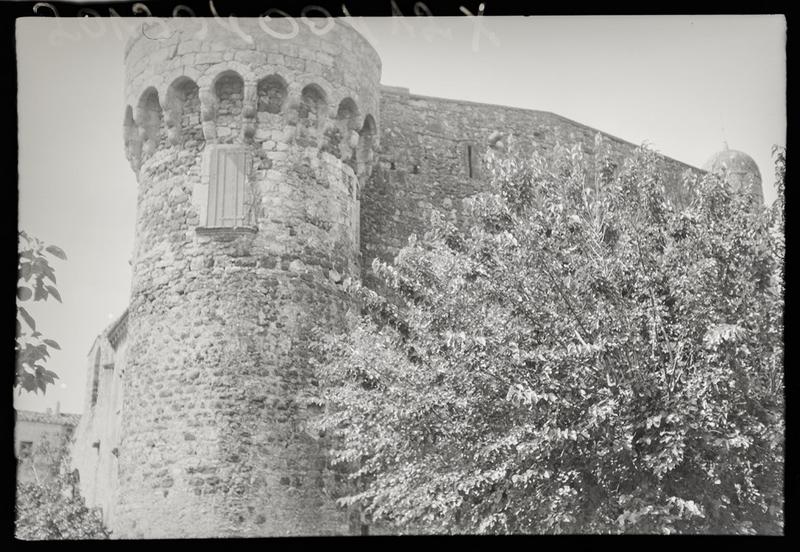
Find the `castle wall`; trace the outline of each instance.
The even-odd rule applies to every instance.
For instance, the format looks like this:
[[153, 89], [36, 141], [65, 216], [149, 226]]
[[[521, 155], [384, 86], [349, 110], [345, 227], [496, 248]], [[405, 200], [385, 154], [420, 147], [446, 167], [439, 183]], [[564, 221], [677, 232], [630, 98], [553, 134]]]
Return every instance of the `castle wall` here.
[[[115, 497], [112, 529], [116, 537], [203, 537], [346, 533], [347, 519], [328, 496], [324, 450], [317, 437], [304, 431], [309, 414], [302, 397], [314, 380], [307, 359], [312, 330], [340, 327], [352, 301], [341, 289], [345, 278], [358, 275], [358, 203], [378, 127], [379, 59], [359, 34], [340, 22], [320, 37], [301, 24], [297, 37], [282, 41], [262, 31], [254, 20], [239, 20], [239, 28], [253, 38], [251, 43], [214, 23], [172, 19], [164, 40], [135, 39], [128, 48], [125, 125], [126, 153], [138, 178], [139, 192], [119, 456], [119, 487]], [[248, 198], [235, 224], [218, 223], [228, 208], [214, 204], [214, 175], [219, 175], [225, 147], [247, 161], [231, 166]], [[269, 26], [277, 30], [283, 22], [273, 20]]]
[[[390, 261], [412, 233], [422, 236], [429, 224], [431, 211], [437, 209], [458, 218], [462, 209], [461, 200], [483, 190], [487, 175], [480, 165], [480, 158], [490, 146], [489, 139], [495, 133], [503, 134], [505, 141], [511, 134], [524, 152], [536, 150], [546, 154], [558, 143], [566, 145], [582, 142], [584, 154], [593, 155], [596, 130], [551, 113], [509, 107], [413, 95], [407, 89], [383, 86], [381, 90], [381, 114], [382, 128], [380, 160], [364, 192], [361, 215], [362, 251], [365, 282], [375, 285], [375, 281], [370, 275], [370, 264], [373, 258]], [[686, 201], [687, 193], [680, 185], [680, 175], [692, 167], [668, 158], [663, 158], [663, 173], [669, 176], [671, 194], [680, 201]], [[610, 147], [612, 156], [621, 162], [637, 146], [601, 132]], [[472, 148], [473, 175], [469, 175], [468, 146]]]

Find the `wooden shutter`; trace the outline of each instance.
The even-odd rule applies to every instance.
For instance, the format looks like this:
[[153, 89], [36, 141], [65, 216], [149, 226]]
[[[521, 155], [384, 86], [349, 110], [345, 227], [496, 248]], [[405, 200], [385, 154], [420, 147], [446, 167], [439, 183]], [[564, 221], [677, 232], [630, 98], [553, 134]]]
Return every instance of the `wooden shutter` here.
[[246, 164], [247, 160], [245, 149], [219, 148], [211, 152], [208, 208], [207, 209], [207, 227], [235, 227], [244, 226], [245, 218]]

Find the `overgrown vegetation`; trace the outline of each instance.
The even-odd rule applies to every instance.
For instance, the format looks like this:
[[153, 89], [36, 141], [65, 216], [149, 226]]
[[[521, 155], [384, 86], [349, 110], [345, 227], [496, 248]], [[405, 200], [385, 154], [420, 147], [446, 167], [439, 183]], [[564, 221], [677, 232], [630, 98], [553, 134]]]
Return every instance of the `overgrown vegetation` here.
[[367, 308], [350, 333], [327, 338], [319, 349], [319, 402], [327, 407], [316, 425], [333, 439], [332, 461], [349, 469], [350, 485], [340, 503], [360, 508], [368, 518], [406, 532], [535, 533], [597, 532], [777, 534], [783, 531], [784, 386], [783, 371], [784, 150], [775, 150], [778, 199], [770, 208], [752, 204], [748, 190], [736, 193], [718, 176], [685, 177], [694, 194], [690, 206], [677, 207], [666, 194], [657, 155], [642, 147], [617, 170], [600, 140], [595, 158], [585, 160], [579, 148], [557, 148], [551, 158], [490, 152], [491, 191], [472, 198], [467, 207], [473, 223], [462, 230], [438, 215], [429, 233], [403, 247], [393, 264], [372, 264], [392, 299], [363, 288], [354, 290]]
[[78, 490], [79, 482], [75, 473], [70, 468], [70, 461], [66, 441], [57, 445], [45, 439], [35, 447], [30, 458], [24, 460], [28, 465], [22, 468], [32, 471], [33, 479], [18, 476], [16, 490], [16, 537], [25, 540], [96, 539], [108, 539], [111, 532], [104, 526], [99, 510], [87, 507]]

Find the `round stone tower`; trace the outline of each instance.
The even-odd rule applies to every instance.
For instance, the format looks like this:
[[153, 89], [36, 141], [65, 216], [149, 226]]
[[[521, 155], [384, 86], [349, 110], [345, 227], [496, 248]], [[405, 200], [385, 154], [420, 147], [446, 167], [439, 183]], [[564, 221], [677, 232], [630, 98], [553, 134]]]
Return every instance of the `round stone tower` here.
[[123, 382], [121, 442], [118, 448], [119, 483], [114, 506], [115, 538], [242, 536], [344, 533], [348, 527], [346, 516], [335, 507], [325, 487], [328, 475], [322, 443], [304, 426], [310, 413], [302, 398], [314, 381], [307, 359], [312, 330], [337, 328], [351, 304], [341, 284], [359, 273], [359, 197], [377, 148], [380, 58], [362, 36], [340, 21], [271, 20], [174, 19], [142, 25], [142, 33], [127, 44], [124, 130], [126, 154], [137, 177], [139, 190], [128, 332], [129, 346]]
[[711, 157], [703, 166], [703, 170], [713, 173], [722, 173], [734, 190], [740, 190], [746, 185], [750, 185], [754, 200], [763, 205], [763, 195], [761, 175], [757, 165], [751, 157], [743, 152], [729, 149], [726, 143], [724, 149]]

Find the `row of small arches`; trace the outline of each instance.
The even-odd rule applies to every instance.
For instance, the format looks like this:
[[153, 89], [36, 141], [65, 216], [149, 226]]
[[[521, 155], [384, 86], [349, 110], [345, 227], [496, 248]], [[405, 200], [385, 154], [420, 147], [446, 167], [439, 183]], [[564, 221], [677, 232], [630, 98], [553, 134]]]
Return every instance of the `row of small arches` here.
[[[291, 101], [290, 88], [286, 80], [277, 73], [265, 76], [252, 86], [246, 86], [243, 78], [234, 70], [227, 70], [217, 74], [208, 88], [202, 90], [194, 80], [186, 76], [177, 77], [167, 89], [165, 101], [161, 103], [157, 89], [151, 86], [143, 91], [134, 111], [129, 104], [125, 116], [126, 138], [137, 138], [131, 134], [136, 126], [141, 142], [150, 142], [151, 149], [158, 145], [162, 122], [166, 123], [168, 141], [174, 144], [180, 143], [182, 130], [192, 126], [190, 115], [200, 113], [200, 121], [207, 139], [214, 139], [213, 125], [219, 115], [227, 117], [241, 117], [244, 123], [243, 131], [246, 137], [252, 137], [258, 113], [277, 114], [286, 114], [307, 126], [322, 128], [331, 118], [329, 96], [319, 84], [309, 83], [300, 90], [299, 97]], [[332, 118], [341, 130], [376, 133], [376, 125], [373, 117], [367, 114], [362, 122], [357, 104], [351, 97], [345, 97], [340, 101]]]

